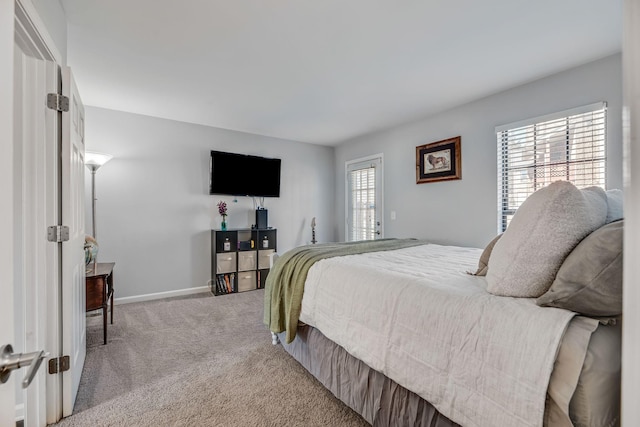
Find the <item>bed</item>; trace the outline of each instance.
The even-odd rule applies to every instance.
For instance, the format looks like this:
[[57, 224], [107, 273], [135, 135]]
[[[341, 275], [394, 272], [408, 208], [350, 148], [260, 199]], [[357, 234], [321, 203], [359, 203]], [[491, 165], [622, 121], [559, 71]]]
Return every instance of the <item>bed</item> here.
[[[583, 221], [586, 227], [576, 227], [575, 206], [571, 206], [571, 227], [583, 229], [566, 233], [567, 225], [554, 216], [554, 225], [535, 226], [542, 216], [535, 199], [519, 209], [506, 232], [484, 248], [439, 245], [418, 239], [384, 239], [379, 241], [313, 245], [293, 249], [277, 259], [268, 278], [265, 293], [265, 322], [292, 356], [335, 395], [373, 425], [486, 426], [613, 426], [619, 424], [620, 342], [620, 314], [607, 303], [617, 299], [594, 287], [593, 281], [569, 294], [557, 282], [573, 272], [585, 275], [584, 262], [593, 265], [592, 257], [618, 259], [601, 247], [593, 252], [594, 239], [599, 243], [614, 235], [621, 239], [621, 221], [608, 221], [607, 196], [599, 193], [589, 194], [575, 188], [551, 186], [541, 204], [547, 207], [554, 196], [578, 200], [579, 209], [590, 211]], [[565, 236], [574, 233], [557, 258], [550, 283], [535, 298], [528, 295], [540, 269], [528, 250], [540, 253], [535, 244], [550, 244], [543, 238], [528, 242], [527, 250], [512, 251], [521, 223], [529, 240], [541, 229]], [[529, 271], [519, 289], [504, 286], [504, 281], [513, 282], [513, 263]], [[613, 260], [595, 274], [608, 284], [617, 265]], [[585, 295], [598, 294], [596, 307], [583, 308]], [[553, 263], [548, 246], [540, 262], [547, 266]], [[501, 267], [499, 254], [507, 252], [510, 262]], [[600, 214], [591, 215], [594, 202]], [[483, 261], [489, 266], [481, 272]]]

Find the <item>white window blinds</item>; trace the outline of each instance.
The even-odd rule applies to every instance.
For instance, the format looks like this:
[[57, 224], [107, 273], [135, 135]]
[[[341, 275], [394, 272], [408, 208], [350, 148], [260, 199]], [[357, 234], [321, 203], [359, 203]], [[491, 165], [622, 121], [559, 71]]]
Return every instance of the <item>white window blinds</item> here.
[[379, 184], [380, 182], [379, 170], [381, 165], [381, 159], [374, 159], [363, 162], [353, 163], [347, 166], [347, 205], [348, 241], [368, 240], [372, 240], [379, 237], [378, 216], [377, 210], [381, 201], [378, 200], [380, 192]]
[[496, 128], [498, 149], [498, 232], [504, 231], [516, 210], [528, 196], [537, 190], [557, 180], [568, 180], [578, 187], [599, 186], [605, 189], [606, 137], [606, 103], [598, 103], [587, 106]]

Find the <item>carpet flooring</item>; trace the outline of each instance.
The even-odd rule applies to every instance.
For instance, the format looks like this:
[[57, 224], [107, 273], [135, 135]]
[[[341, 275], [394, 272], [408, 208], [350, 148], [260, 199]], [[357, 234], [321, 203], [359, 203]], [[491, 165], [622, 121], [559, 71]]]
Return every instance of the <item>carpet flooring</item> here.
[[87, 317], [87, 355], [73, 414], [55, 425], [64, 427], [77, 426], [368, 426], [367, 422], [337, 399], [291, 357], [280, 345], [272, 346], [270, 334], [262, 323], [263, 289], [244, 293], [216, 297], [205, 294], [115, 306], [114, 324], [108, 326], [108, 345], [103, 345], [101, 316]]

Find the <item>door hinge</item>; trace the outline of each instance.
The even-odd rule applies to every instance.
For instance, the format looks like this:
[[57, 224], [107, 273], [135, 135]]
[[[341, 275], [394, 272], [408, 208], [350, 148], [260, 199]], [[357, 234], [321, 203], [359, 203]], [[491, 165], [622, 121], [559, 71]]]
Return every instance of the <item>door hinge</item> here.
[[55, 226], [49, 226], [47, 229], [47, 240], [50, 242], [54, 242], [59, 243], [64, 242], [69, 240], [69, 227], [62, 225], [57, 225]]
[[70, 360], [69, 356], [63, 356], [59, 358], [53, 358], [49, 360], [48, 365], [49, 363], [48, 372], [50, 374], [55, 374], [64, 372], [70, 370]]
[[48, 108], [56, 111], [67, 112], [69, 111], [69, 98], [63, 95], [55, 93], [49, 93], [47, 96], [47, 106]]

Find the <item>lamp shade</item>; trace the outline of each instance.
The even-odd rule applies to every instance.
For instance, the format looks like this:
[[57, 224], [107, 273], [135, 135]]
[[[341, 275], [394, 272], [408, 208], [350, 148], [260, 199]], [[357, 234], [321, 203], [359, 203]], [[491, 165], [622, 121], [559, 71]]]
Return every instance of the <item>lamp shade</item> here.
[[113, 156], [108, 154], [96, 152], [86, 151], [85, 154], [85, 165], [90, 169], [95, 171], [100, 167], [109, 161]]

